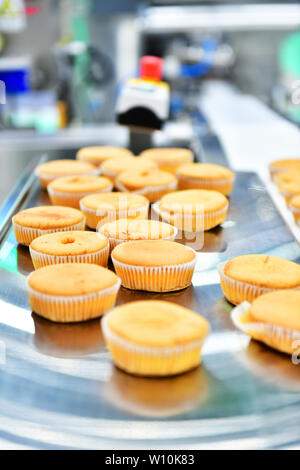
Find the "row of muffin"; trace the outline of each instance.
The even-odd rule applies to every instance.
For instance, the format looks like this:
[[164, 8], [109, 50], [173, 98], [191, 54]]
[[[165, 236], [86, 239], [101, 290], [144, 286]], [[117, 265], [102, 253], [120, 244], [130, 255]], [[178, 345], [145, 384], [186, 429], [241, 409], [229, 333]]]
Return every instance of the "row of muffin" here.
[[[57, 264], [44, 267], [31, 274], [28, 279], [28, 288], [30, 303], [34, 311], [55, 321], [75, 321], [88, 319], [102, 314], [114, 305], [121, 281], [110, 271], [93, 264], [89, 266], [82, 264], [85, 261], [106, 265], [109, 251], [106, 239], [91, 232], [70, 231], [71, 224], [67, 223], [68, 233], [61, 232], [45, 235], [31, 240], [30, 250], [34, 265], [38, 268], [51, 263], [62, 263], [70, 258], [75, 263]], [[132, 325], [129, 321], [135, 311], [139, 312], [141, 306], [132, 304], [113, 310], [103, 322], [104, 333], [115, 361], [120, 367], [128, 371], [145, 375], [170, 375], [185, 371], [198, 364], [202, 343], [209, 329], [208, 322], [193, 312], [173, 304], [161, 302], [143, 302], [143, 317], [138, 313]], [[113, 249], [112, 257], [116, 271], [120, 275], [123, 284], [130, 288], [159, 291], [167, 291], [181, 289], [190, 284], [195, 264], [195, 253], [190, 249], [179, 244], [168, 241], [153, 241], [147, 240], [143, 242], [128, 242], [126, 246], [118, 245]], [[123, 328], [124, 315], [128, 317], [125, 325], [130, 325], [131, 334], [137, 330], [151, 333], [145, 322], [155, 325], [155, 321], [164, 316], [165, 329], [160, 329], [162, 334], [159, 356], [153, 358], [149, 361], [149, 350], [143, 362], [145, 343], [134, 361], [131, 352], [128, 357], [128, 342], [124, 351], [124, 339], [116, 334], [118, 327]], [[17, 228], [26, 226], [30, 231], [33, 220], [45, 229], [45, 223], [52, 221], [52, 230], [66, 230], [66, 218], [72, 218], [70, 211], [64, 212], [67, 208], [53, 206], [29, 209], [15, 216], [14, 223], [17, 239], [28, 245], [30, 240], [21, 238]], [[145, 223], [149, 233], [149, 226], [159, 228], [160, 234], [172, 239], [176, 233], [176, 228], [156, 221], [131, 220], [116, 220], [114, 228], [117, 234], [124, 233], [125, 224], [127, 235], [129, 225], [134, 233], [145, 232]], [[88, 238], [90, 245], [98, 246], [98, 260], [89, 253], [78, 253], [78, 245], [83, 249]], [[152, 353], [157, 347], [158, 338], [154, 338], [154, 344], [148, 346]], [[121, 317], [114, 326], [114, 318], [121, 308]], [[88, 223], [93, 228], [100, 223], [98, 219]], [[143, 216], [147, 217], [149, 202], [144, 210]], [[79, 211], [72, 209], [75, 219]], [[126, 200], [131, 197], [138, 195], [126, 195]], [[119, 343], [122, 338], [122, 353]], [[49, 253], [51, 246], [55, 253]], [[83, 223], [74, 219], [75, 224]], [[76, 263], [81, 256], [81, 264]], [[152, 336], [157, 336], [157, 328]], [[115, 193], [112, 197], [122, 196]], [[135, 339], [131, 337], [131, 346]], [[175, 331], [170, 334], [170, 327]]]
[[300, 159], [294, 158], [293, 159], [277, 160], [271, 163], [269, 166], [270, 175], [272, 180], [276, 185], [286, 202], [288, 208], [292, 213], [296, 223], [298, 226], [300, 223]]
[[[162, 350], [160, 351], [161, 355], [157, 362], [151, 355], [156, 346], [153, 346], [153, 339], [155, 335], [154, 331], [150, 332], [150, 336], [152, 343], [147, 350], [144, 343], [142, 349], [141, 348], [136, 351], [136, 346], [138, 343], [138, 339], [134, 338], [134, 334], [131, 335], [131, 342], [129, 338], [131, 333], [127, 332], [129, 336], [125, 338], [125, 342], [122, 336], [122, 331], [124, 334], [124, 324], [122, 327], [122, 320], [120, 330], [117, 335], [110, 329], [106, 330], [106, 337], [110, 337], [110, 348], [113, 352], [113, 356], [116, 363], [122, 368], [126, 370], [131, 372], [149, 375], [168, 375], [182, 371], [186, 370], [196, 363], [187, 361], [187, 356], [184, 352], [188, 344], [182, 345], [179, 348], [177, 344], [177, 349], [180, 353], [179, 356], [179, 360], [177, 356], [176, 362], [174, 356], [175, 352], [174, 348], [172, 355], [169, 349], [167, 349], [170, 354], [170, 361], [165, 362], [163, 361], [164, 366], [161, 366], [160, 364], [162, 360]], [[253, 316], [253, 312], [249, 318], [249, 311], [251, 308], [248, 303], [247, 309], [248, 307], [247, 314], [248, 315], [246, 324], [250, 323], [250, 328], [246, 331], [245, 326], [245, 322], [243, 321], [239, 324], [236, 319], [235, 310], [233, 313], [233, 319], [237, 326], [241, 328], [241, 324], [244, 332], [245, 331], [249, 333], [253, 336], [265, 342], [270, 345], [286, 352], [290, 352], [290, 343], [288, 340], [287, 345], [283, 340], [278, 346], [278, 337], [276, 343], [276, 335], [274, 341], [274, 334], [271, 335], [271, 339], [267, 336], [265, 330], [259, 337], [253, 333], [254, 327], [257, 322], [257, 317]], [[124, 315], [130, 318], [133, 317], [134, 321], [133, 325], [129, 320], [129, 329], [134, 331], [138, 330], [139, 332], [144, 331], [145, 327], [144, 319], [138, 314], [138, 310], [143, 306], [128, 304], [127, 311], [125, 308], [126, 306], [120, 307], [116, 310], [119, 312], [117, 316], [118, 319], [116, 323], [120, 324], [118, 316], [119, 314], [123, 319], [123, 315]], [[147, 310], [147, 305], [150, 312], [152, 312], [156, 309], [158, 313], [158, 316], [156, 320], [152, 318], [152, 314], [152, 313], [149, 313], [149, 315], [148, 321], [155, 323], [157, 319], [156, 329], [161, 322], [161, 316], [163, 311], [169, 312], [177, 309], [177, 308], [181, 309], [181, 307], [175, 306], [172, 304], [165, 305], [165, 302], [159, 302], [159, 305], [152, 305], [152, 302], [145, 302], [146, 305], [142, 308]], [[289, 271], [290, 267], [289, 262], [285, 260], [280, 261], [272, 259], [271, 257], [272, 263], [267, 262], [264, 258], [263, 264], [267, 269], [267, 271], [262, 273], [264, 278], [269, 275], [268, 272], [269, 267], [271, 266], [271, 271], [272, 273], [274, 268], [273, 264], [275, 263], [275, 267], [278, 268], [274, 270], [275, 274], [275, 278], [279, 276], [285, 275], [285, 270]], [[196, 347], [197, 352], [195, 351], [189, 356], [194, 358], [193, 360], [199, 361], [199, 356], [202, 343], [204, 337], [207, 333], [209, 328], [207, 322], [198, 315], [197, 318], [201, 320], [201, 328], [199, 323], [198, 328], [198, 333], [199, 335], [201, 330], [201, 337], [198, 336], [197, 349]], [[236, 284], [235, 289], [237, 288], [238, 291], [247, 292], [253, 290], [253, 285], [257, 287], [257, 283], [262, 282], [261, 280], [257, 282], [257, 277], [254, 276], [254, 279], [252, 279], [252, 284], [239, 279], [231, 280], [228, 271], [226, 275], [230, 280], [230, 284]], [[145, 276], [143, 275], [139, 276], [141, 269], [134, 269], [138, 266], [134, 265], [133, 272], [131, 265], [129, 268], [129, 273], [127, 263], [126, 261], [125, 265], [126, 265], [123, 271], [123, 275], [127, 276], [129, 283], [128, 287], [132, 286], [132, 279], [135, 283], [139, 278], [139, 282], [144, 282]], [[225, 286], [224, 281], [221, 275], [221, 284], [224, 289], [225, 296], [233, 303], [239, 303], [244, 301], [245, 299], [242, 294], [238, 299], [234, 299], [231, 295], [232, 289], [228, 291]], [[157, 272], [161, 273], [162, 270], [158, 269], [157, 271], [157, 266], [153, 266], [153, 262], [147, 267], [150, 267], [148, 281], [153, 282], [157, 276]], [[259, 296], [265, 292], [265, 290], [273, 290], [279, 288], [274, 286], [270, 287], [267, 287], [249, 299], [250, 300], [254, 303], [255, 301], [255, 297]], [[254, 256], [258, 256], [258, 259], [251, 258], [250, 267], [252, 263], [255, 268], [255, 272], [257, 272], [259, 264], [259, 260], [261, 260], [260, 255], [251, 255]], [[296, 307], [300, 305], [297, 302], [297, 295], [294, 290], [289, 297], [293, 300], [291, 309], [296, 301]], [[166, 290], [170, 289], [170, 279], [174, 279], [173, 272], [172, 274], [168, 273], [166, 277], [168, 281], [166, 285]], [[185, 323], [188, 319], [186, 315], [187, 315], [187, 310], [183, 315], [185, 318], [183, 324], [179, 322], [180, 327], [184, 332], [187, 328], [182, 326], [187, 324]], [[151, 260], [153, 251], [153, 247], [151, 250], [146, 249], [146, 257]], [[285, 288], [297, 287], [299, 284], [299, 280], [297, 280], [295, 285], [281, 285], [281, 288]], [[135, 254], [136, 256], [136, 247], [133, 246], [131, 255], [128, 257], [132, 260]], [[161, 286], [161, 278], [157, 284], [153, 284], [154, 288], [149, 290], [157, 290], [158, 286]], [[287, 293], [289, 296], [289, 292], [285, 291], [277, 294], [285, 298]], [[266, 322], [265, 323], [264, 329], [269, 331], [270, 327], [270, 323]], [[162, 260], [162, 255], [166, 252], [166, 248], [163, 248], [161, 254], [159, 254], [159, 259]], [[167, 334], [165, 330], [162, 334], [165, 342], [167, 339]], [[243, 270], [245, 266], [245, 259], [243, 259], [241, 264], [242, 268], [238, 268]], [[272, 304], [273, 300], [268, 296], [268, 302]], [[106, 325], [106, 319], [103, 323], [103, 327], [105, 331]], [[136, 310], [137, 318], [134, 317], [133, 312]], [[170, 329], [172, 322], [168, 324], [167, 329]], [[127, 259], [126, 255], [128, 244], [125, 250], [125, 259]], [[172, 244], [172, 248], [170, 247], [171, 252], [176, 244]], [[113, 328], [117, 327], [112, 320]], [[299, 268], [295, 263], [292, 263], [293, 267], [297, 266]], [[128, 340], [129, 340], [130, 346], [128, 351]], [[170, 368], [170, 364], [173, 364], [173, 368], [174, 369]], [[163, 261], [163, 265], [165, 265], [167, 261]], [[157, 365], [157, 368], [154, 367], [155, 362]], [[121, 313], [125, 310], [128, 313]], [[178, 261], [178, 256], [176, 256], [176, 261]], [[114, 311], [107, 317], [109, 318]], [[232, 260], [229, 265], [232, 266]], [[132, 348], [135, 348], [133, 354]], [[149, 244], [145, 241], [145, 245]], [[145, 263], [145, 259], [144, 257], [143, 263]], [[144, 353], [146, 349], [148, 353]], [[268, 256], [267, 260], [271, 259]], [[275, 324], [278, 330], [278, 325]], [[258, 327], [261, 328], [261, 323]], [[185, 287], [183, 285], [179, 288]], [[123, 251], [123, 255], [124, 257], [124, 248]], [[124, 264], [122, 261], [121, 260], [121, 264]], [[169, 313], [165, 314], [169, 316]], [[178, 263], [181, 264], [186, 264], [184, 263]], [[142, 288], [145, 289], [144, 285]], [[272, 331], [275, 329], [273, 327]], [[192, 318], [195, 320], [195, 317]], [[270, 321], [270, 318], [267, 319]], [[153, 267], [155, 268], [153, 271]], [[177, 330], [177, 334], [179, 334]]]

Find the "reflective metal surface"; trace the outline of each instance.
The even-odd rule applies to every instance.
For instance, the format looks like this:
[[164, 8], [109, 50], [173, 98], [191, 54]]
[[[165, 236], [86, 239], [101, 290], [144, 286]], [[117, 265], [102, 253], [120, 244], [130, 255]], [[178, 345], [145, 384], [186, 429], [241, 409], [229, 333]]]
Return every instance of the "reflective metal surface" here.
[[[127, 375], [113, 366], [104, 344], [100, 320], [74, 325], [61, 325], [48, 322], [30, 311], [25, 286], [25, 276], [33, 269], [27, 248], [17, 245], [11, 229], [0, 246], [0, 447], [75, 449], [100, 448], [111, 449], [134, 448], [264, 448], [296, 445], [300, 440], [300, 368], [292, 364], [290, 357], [282, 355], [252, 341], [234, 329], [229, 316], [232, 306], [223, 298], [216, 269], [217, 262], [243, 253], [260, 252], [282, 256], [294, 260], [300, 260], [300, 249], [282, 220], [257, 176], [252, 173], [239, 173], [230, 203], [229, 215], [223, 226], [205, 233], [203, 250], [199, 251], [193, 286], [175, 293], [157, 294], [131, 291], [121, 288], [117, 303], [147, 298], [157, 298], [177, 302], [202, 314], [211, 322], [212, 330], [203, 350], [203, 363], [201, 367], [181, 376], [163, 379], [145, 379]], [[23, 207], [48, 203], [47, 196], [35, 182]]]

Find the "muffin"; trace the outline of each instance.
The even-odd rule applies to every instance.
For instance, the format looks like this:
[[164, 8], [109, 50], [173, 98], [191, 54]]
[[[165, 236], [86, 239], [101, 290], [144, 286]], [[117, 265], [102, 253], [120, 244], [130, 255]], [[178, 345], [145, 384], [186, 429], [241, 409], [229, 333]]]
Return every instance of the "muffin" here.
[[133, 240], [155, 240], [166, 239], [173, 240], [176, 236], [177, 232], [176, 228], [166, 223], [153, 220], [137, 220], [119, 219], [119, 220], [105, 224], [99, 227], [99, 232], [109, 239], [109, 244], [111, 250], [117, 245], [123, 242]]
[[300, 194], [300, 177], [298, 180], [297, 178], [289, 182], [279, 184], [278, 187], [280, 192], [283, 196], [287, 204], [289, 205], [290, 200], [295, 196]]
[[183, 190], [190, 189], [202, 189], [218, 191], [226, 196], [231, 194], [235, 177], [233, 172], [229, 169], [220, 165], [201, 163], [192, 163], [180, 166], [177, 170], [176, 175], [178, 179], [178, 188]]
[[144, 196], [135, 194], [127, 194], [119, 192], [113, 192], [115, 193], [98, 194], [94, 194], [87, 196], [80, 200], [80, 207], [86, 218], [86, 225], [91, 228], [96, 229], [98, 225], [100, 226], [107, 222], [115, 221], [121, 218], [134, 219], [146, 219], [148, 215], [149, 201]]
[[194, 250], [177, 242], [166, 240], [146, 240], [142, 241], [131, 241], [117, 245], [112, 252], [111, 257], [117, 274], [121, 279], [123, 286], [130, 289], [158, 292], [168, 292], [182, 289], [190, 285], [196, 262], [196, 254]]
[[116, 308], [103, 318], [102, 325], [103, 333], [114, 362], [120, 369], [132, 374], [144, 376], [170, 376], [185, 372], [198, 366], [201, 360], [201, 351], [204, 340], [209, 331], [209, 324], [202, 316], [177, 304], [161, 301], [139, 301], [126, 304]]
[[184, 231], [193, 232], [207, 231], [224, 222], [227, 215], [229, 204], [227, 198], [222, 194], [216, 191], [208, 190], [201, 190], [186, 190], [178, 191], [174, 193], [166, 195], [154, 206], [154, 210], [159, 214], [162, 219]]
[[99, 317], [114, 306], [120, 285], [120, 281], [116, 275], [111, 271], [103, 267], [94, 264], [78, 263], [68, 263], [45, 266], [31, 273], [27, 279], [27, 287], [30, 305], [33, 311], [39, 315], [52, 321], [66, 323], [85, 321], [90, 319]]
[[131, 156], [133, 155], [131, 151], [127, 149], [122, 147], [110, 146], [92, 146], [88, 147], [83, 147], [77, 152], [76, 157], [79, 160], [93, 164], [99, 166], [108, 159], [115, 158], [119, 158]]
[[231, 316], [234, 323], [239, 329], [255, 339], [262, 342], [275, 349], [288, 354], [291, 354], [299, 349], [300, 331], [300, 291], [296, 290], [278, 290], [278, 291], [265, 294], [254, 300], [252, 303], [244, 302], [233, 310]]
[[39, 236], [54, 232], [61, 232], [79, 230], [84, 230], [85, 226], [85, 218], [82, 212], [74, 208], [59, 206], [42, 206], [26, 209], [17, 213], [12, 219], [15, 235], [17, 242], [28, 247], [32, 241]]
[[296, 180], [300, 181], [300, 169], [299, 167], [299, 171], [293, 170], [282, 171], [282, 172], [275, 174], [273, 178], [273, 181], [277, 186], [279, 190], [282, 184], [290, 183]]
[[98, 175], [98, 171], [95, 166], [89, 163], [85, 162], [80, 162], [75, 160], [67, 159], [61, 160], [55, 160], [44, 163], [38, 166], [35, 173], [40, 182], [41, 185], [44, 189], [53, 180], [60, 177], [69, 176]]
[[274, 256], [269, 256], [261, 254], [251, 254], [236, 257], [224, 263], [218, 264], [218, 270], [224, 295], [228, 301], [236, 305], [246, 301], [251, 302], [256, 298], [264, 294], [275, 290], [286, 289], [296, 289], [300, 287], [300, 266], [294, 262]]
[[41, 236], [33, 240], [30, 245], [30, 254], [35, 270], [44, 266], [52, 264], [69, 263], [73, 262], [78, 263], [88, 263], [97, 264], [106, 267], [109, 254], [109, 240], [103, 235], [88, 231], [70, 231], [66, 233], [62, 232], [52, 233]]
[[115, 181], [115, 186], [119, 191], [139, 193], [143, 195], [152, 203], [160, 199], [164, 195], [176, 190], [177, 186], [177, 180], [175, 176], [168, 172], [159, 170], [129, 170], [120, 174]]
[[178, 167], [183, 164], [192, 162], [194, 157], [192, 151], [188, 149], [184, 148], [151, 148], [153, 149], [148, 149], [142, 152], [140, 155], [142, 158], [153, 161], [158, 165], [159, 169], [173, 173], [175, 173]]
[[293, 215], [296, 224], [300, 226], [300, 194], [295, 196], [289, 201], [289, 205], [288, 206]]
[[100, 168], [102, 174], [108, 178], [114, 183], [117, 176], [125, 171], [133, 171], [131, 170], [146, 171], [157, 169], [157, 165], [153, 161], [142, 159], [139, 157], [127, 156], [129, 157], [116, 158], [107, 160], [102, 164]]
[[277, 160], [269, 164], [269, 169], [271, 178], [274, 179], [275, 175], [284, 171], [289, 170], [295, 171], [300, 171], [300, 158], [294, 158], [292, 159], [283, 159]]
[[52, 204], [61, 205], [77, 208], [79, 208], [79, 200], [86, 196], [93, 193], [110, 192], [114, 188], [111, 182], [107, 177], [91, 176], [77, 176], [73, 177], [64, 177], [55, 179], [46, 187]]

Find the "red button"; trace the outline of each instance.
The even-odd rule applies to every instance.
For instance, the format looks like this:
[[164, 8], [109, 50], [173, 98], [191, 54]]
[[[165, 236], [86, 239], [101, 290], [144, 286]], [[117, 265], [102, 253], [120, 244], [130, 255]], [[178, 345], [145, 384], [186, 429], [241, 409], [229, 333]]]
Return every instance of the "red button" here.
[[141, 78], [151, 80], [160, 81], [162, 77], [163, 61], [161, 58], [154, 56], [143, 56], [140, 60], [140, 76]]

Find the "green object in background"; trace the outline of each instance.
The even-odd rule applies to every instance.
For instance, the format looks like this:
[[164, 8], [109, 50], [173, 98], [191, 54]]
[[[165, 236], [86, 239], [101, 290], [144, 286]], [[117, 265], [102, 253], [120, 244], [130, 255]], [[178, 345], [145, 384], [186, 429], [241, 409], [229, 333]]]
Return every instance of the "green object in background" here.
[[282, 72], [295, 76], [295, 79], [300, 78], [300, 31], [287, 36], [283, 41], [280, 47], [279, 58], [279, 65]]
[[286, 106], [285, 112], [291, 119], [297, 122], [300, 122], [300, 108], [299, 104], [293, 102], [293, 91], [297, 83], [300, 79], [300, 31], [299, 31], [285, 37], [280, 47], [279, 56], [279, 66], [281, 75], [285, 84], [290, 92], [291, 96]]
[[[75, 57], [75, 65], [73, 71], [73, 82], [75, 87], [75, 91], [78, 98], [80, 110], [85, 110], [88, 102], [88, 83], [86, 83], [86, 70], [88, 70], [90, 58], [86, 48], [86, 49]], [[72, 20], [72, 25], [73, 41], [83, 42], [88, 47], [90, 44], [90, 37], [88, 23], [88, 16], [91, 5], [91, 0], [74, 0], [74, 14]]]

